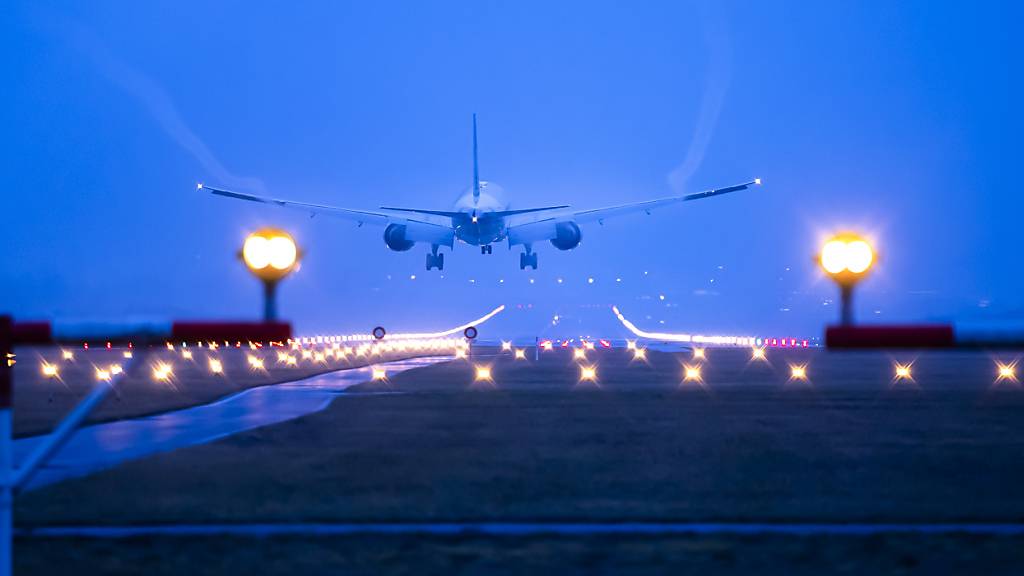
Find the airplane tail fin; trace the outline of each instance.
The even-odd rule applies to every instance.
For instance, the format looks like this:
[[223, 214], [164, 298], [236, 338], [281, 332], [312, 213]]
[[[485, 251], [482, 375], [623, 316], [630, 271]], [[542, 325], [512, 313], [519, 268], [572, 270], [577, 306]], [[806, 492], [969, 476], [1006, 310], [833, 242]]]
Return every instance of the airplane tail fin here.
[[473, 193], [474, 201], [479, 200], [480, 190], [480, 183], [478, 165], [477, 142], [477, 132], [476, 115], [474, 112], [473, 117], [472, 151], [473, 155]]

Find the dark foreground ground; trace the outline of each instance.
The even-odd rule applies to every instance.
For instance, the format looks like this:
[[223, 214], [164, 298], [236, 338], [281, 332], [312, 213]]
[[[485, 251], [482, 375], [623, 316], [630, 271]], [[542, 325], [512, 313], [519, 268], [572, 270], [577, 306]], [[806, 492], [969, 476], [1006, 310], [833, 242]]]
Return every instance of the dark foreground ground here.
[[[703, 385], [681, 382], [684, 363], [697, 363], [687, 355], [651, 354], [649, 363], [631, 361], [626, 351], [591, 352], [600, 383], [578, 383], [579, 367], [566, 352], [546, 353], [539, 364], [504, 357], [476, 359], [493, 367], [494, 383], [473, 383], [473, 367], [463, 360], [399, 374], [385, 389], [404, 394], [341, 397], [325, 412], [206, 445], [165, 454], [19, 496], [15, 513], [18, 526], [231, 523], [506, 521], [625, 522], [1024, 522], [1024, 394], [1012, 380], [995, 384], [995, 357], [980, 352], [915, 354], [795, 352], [769, 354], [769, 363], [750, 362], [748, 352], [715, 350], [702, 363]], [[44, 564], [87, 572], [132, 573], [152, 570], [221, 573], [230, 568], [267, 573], [337, 571], [364, 573], [520, 573], [529, 570], [612, 574], [674, 571], [701, 573], [1022, 573], [1024, 537], [908, 534], [874, 536], [364, 536], [243, 538], [154, 537], [110, 540], [19, 538], [15, 562], [22, 573], [42, 573]], [[914, 361], [914, 381], [893, 382], [893, 361]], [[790, 381], [790, 364], [806, 364], [810, 382]], [[380, 391], [381, 384], [364, 384], [352, 392]]]

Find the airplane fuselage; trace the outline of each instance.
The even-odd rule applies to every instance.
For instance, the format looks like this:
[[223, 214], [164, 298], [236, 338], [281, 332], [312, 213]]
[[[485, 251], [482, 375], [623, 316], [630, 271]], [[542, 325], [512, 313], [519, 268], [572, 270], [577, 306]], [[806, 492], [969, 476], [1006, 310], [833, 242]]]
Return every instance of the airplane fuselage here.
[[495, 214], [508, 210], [508, 204], [504, 197], [503, 190], [497, 185], [486, 182], [481, 182], [479, 197], [475, 197], [472, 190], [467, 191], [455, 202], [454, 211], [460, 214], [453, 218], [453, 224], [455, 236], [459, 241], [471, 245], [483, 246], [502, 241], [507, 237], [508, 232], [505, 218]]

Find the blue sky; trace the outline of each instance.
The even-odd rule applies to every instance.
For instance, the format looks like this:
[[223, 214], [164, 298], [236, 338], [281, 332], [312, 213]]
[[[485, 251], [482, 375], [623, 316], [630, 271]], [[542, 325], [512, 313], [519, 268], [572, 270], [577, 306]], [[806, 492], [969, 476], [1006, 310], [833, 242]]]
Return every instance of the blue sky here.
[[[302, 269], [281, 286], [281, 310], [302, 332], [363, 330], [376, 324], [423, 330], [477, 315], [503, 302], [512, 308], [492, 330], [506, 334], [622, 334], [607, 307], [615, 303], [642, 326], [670, 330], [815, 335], [836, 315], [834, 287], [819, 273], [811, 257], [827, 233], [850, 229], [870, 234], [879, 249], [880, 264], [858, 292], [858, 317], [879, 322], [950, 320], [980, 325], [1024, 324], [1019, 219], [1020, 50], [1010, 36], [1021, 10], [1009, 2], [772, 2], [549, 2], [375, 3], [126, 2], [9, 4], [2, 13], [2, 60], [9, 79], [2, 102], [4, 198], [0, 236], [10, 255], [0, 274], [3, 307], [22, 318], [250, 318], [260, 311], [258, 287], [235, 257], [245, 233], [265, 224], [289, 228], [308, 251]], [[517, 254], [500, 245], [490, 257], [458, 245], [442, 275], [423, 270], [423, 248], [400, 254], [386, 251], [380, 230], [201, 195], [195, 182], [364, 209], [386, 204], [445, 209], [470, 182], [470, 115], [479, 114], [481, 177], [502, 184], [518, 207], [556, 203], [596, 207], [763, 178], [762, 189], [583, 228], [584, 244], [568, 254], [543, 245], [537, 273], [519, 271]]]

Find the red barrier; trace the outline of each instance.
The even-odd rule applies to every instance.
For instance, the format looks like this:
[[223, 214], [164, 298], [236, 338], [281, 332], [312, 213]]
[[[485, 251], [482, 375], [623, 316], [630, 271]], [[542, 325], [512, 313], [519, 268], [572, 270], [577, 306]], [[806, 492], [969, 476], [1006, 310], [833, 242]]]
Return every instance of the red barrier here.
[[211, 321], [169, 322], [97, 322], [69, 323], [39, 321], [13, 323], [11, 327], [12, 342], [19, 345], [42, 345], [58, 343], [87, 343], [100, 344], [113, 342], [117, 344], [174, 341], [228, 341], [256, 342], [285, 341], [291, 338], [291, 325], [286, 322], [233, 322]]
[[827, 348], [853, 348], [858, 349], [881, 348], [946, 348], [955, 346], [954, 332], [952, 325], [873, 325], [869, 326], [832, 326], [827, 328], [825, 338]]
[[50, 322], [17, 322], [12, 325], [12, 331], [13, 341], [19, 344], [50, 344], [53, 340]]
[[282, 342], [291, 338], [291, 325], [286, 322], [209, 322], [196, 321], [192, 322], [176, 322], [172, 324], [171, 341], [244, 341], [262, 342], [277, 341]]

